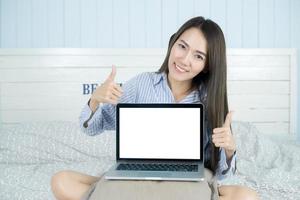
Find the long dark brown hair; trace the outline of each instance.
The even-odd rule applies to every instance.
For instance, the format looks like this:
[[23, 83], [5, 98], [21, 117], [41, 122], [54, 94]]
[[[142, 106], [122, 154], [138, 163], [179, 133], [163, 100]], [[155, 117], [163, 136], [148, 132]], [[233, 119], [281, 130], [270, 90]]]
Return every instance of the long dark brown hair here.
[[199, 16], [191, 19], [182, 25], [176, 33], [172, 35], [169, 42], [167, 54], [163, 63], [158, 72], [160, 73], [164, 72], [168, 75], [168, 62], [171, 50], [175, 42], [176, 42], [183, 32], [193, 27], [196, 28], [202, 32], [207, 42], [207, 54], [204, 69], [196, 76], [192, 79], [192, 88], [199, 88], [202, 83], [204, 87], [207, 95], [204, 103], [206, 107], [206, 112], [208, 120], [208, 125], [211, 132], [209, 136], [210, 146], [209, 150], [212, 156], [210, 160], [205, 162], [205, 167], [211, 169], [215, 175], [215, 173], [218, 166], [219, 156], [219, 148], [215, 147], [211, 140], [212, 131], [214, 128], [223, 126], [228, 110], [227, 87], [227, 75], [226, 52], [226, 47], [223, 33], [220, 27], [213, 21]]

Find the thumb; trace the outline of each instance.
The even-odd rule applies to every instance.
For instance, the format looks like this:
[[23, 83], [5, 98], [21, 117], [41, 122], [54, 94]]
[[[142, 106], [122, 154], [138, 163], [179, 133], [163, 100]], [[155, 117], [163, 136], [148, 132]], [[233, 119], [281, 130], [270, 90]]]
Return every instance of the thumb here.
[[116, 68], [114, 64], [112, 67], [112, 70], [108, 78], [107, 79], [107, 80], [112, 81], [114, 81], [116, 74]]
[[235, 111], [231, 111], [227, 113], [229, 114], [226, 115], [226, 118], [224, 123], [224, 127], [230, 127], [232, 120], [232, 116], [234, 112]]

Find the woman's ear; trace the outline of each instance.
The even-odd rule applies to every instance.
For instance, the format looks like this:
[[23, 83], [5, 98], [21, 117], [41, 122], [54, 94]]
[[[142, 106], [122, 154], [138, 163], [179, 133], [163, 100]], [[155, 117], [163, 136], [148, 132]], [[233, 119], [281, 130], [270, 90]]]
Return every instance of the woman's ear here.
[[207, 73], [209, 71], [207, 66], [205, 65], [204, 69], [202, 71], [203, 73]]

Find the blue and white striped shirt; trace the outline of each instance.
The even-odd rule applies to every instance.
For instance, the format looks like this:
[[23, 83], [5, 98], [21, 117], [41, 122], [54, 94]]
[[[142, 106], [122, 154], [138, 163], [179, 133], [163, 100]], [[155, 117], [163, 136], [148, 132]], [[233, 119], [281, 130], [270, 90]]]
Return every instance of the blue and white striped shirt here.
[[[123, 93], [118, 103], [198, 103], [206, 101], [206, 93], [204, 87], [200, 86], [198, 90], [194, 90], [179, 102], [176, 102], [168, 83], [166, 74], [164, 73], [146, 72], [148, 73], [143, 73], [136, 76], [124, 84], [122, 88], [123, 89]], [[93, 113], [87, 103], [81, 113], [79, 120], [82, 131], [89, 135], [93, 136], [101, 133], [106, 130], [115, 130], [116, 106], [111, 104], [104, 104]], [[230, 161], [226, 161], [225, 149], [220, 148], [220, 159], [216, 173], [219, 180], [224, 179], [224, 178], [233, 174], [235, 170], [235, 162], [236, 156], [234, 155]], [[209, 150], [211, 141], [211, 131], [209, 128], [205, 131], [204, 144], [204, 160], [210, 160], [211, 155]], [[206, 123], [207, 125], [207, 118]]]

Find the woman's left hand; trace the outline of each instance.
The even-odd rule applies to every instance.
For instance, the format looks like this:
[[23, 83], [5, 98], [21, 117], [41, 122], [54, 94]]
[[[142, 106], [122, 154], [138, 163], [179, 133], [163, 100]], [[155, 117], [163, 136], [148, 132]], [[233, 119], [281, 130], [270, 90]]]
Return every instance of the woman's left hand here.
[[236, 149], [236, 146], [235, 141], [231, 132], [231, 128], [230, 127], [232, 119], [232, 116], [233, 112], [231, 111], [227, 114], [224, 125], [222, 127], [213, 129], [212, 141], [216, 147], [224, 148], [225, 150], [227, 159], [231, 158], [233, 155]]

